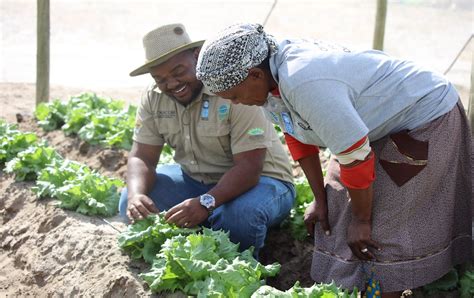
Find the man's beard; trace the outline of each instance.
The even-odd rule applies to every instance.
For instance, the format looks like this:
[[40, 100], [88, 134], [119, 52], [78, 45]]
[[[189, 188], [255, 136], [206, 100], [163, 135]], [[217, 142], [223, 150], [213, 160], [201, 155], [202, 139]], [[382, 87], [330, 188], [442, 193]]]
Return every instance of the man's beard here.
[[185, 106], [186, 106], [196, 100], [199, 96], [203, 88], [203, 84], [201, 83], [199, 87], [197, 87], [193, 90], [192, 91], [190, 99], [188, 101], [184, 102], [181, 100], [175, 97], [172, 93], [167, 95], [171, 96], [174, 100], [175, 100]]

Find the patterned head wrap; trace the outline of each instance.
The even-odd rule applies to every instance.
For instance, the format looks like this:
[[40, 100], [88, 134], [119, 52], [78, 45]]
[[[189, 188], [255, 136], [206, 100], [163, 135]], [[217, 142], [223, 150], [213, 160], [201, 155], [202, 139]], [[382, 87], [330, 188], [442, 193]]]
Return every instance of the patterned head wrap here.
[[235, 24], [225, 29], [219, 33], [213, 38], [206, 41], [201, 49], [196, 68], [196, 75], [211, 92], [219, 92], [227, 90], [237, 85], [247, 78], [249, 69], [257, 66], [263, 62], [266, 57], [277, 52], [277, 47], [275, 39], [263, 31], [263, 26], [259, 24]]

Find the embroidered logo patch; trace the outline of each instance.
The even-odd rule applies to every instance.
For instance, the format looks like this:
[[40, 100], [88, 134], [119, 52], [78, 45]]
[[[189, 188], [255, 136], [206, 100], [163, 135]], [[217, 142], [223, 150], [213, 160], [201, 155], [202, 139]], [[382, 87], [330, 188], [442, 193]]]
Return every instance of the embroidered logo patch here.
[[312, 130], [309, 124], [306, 124], [301, 122], [297, 122], [298, 126], [299, 126], [304, 130]]
[[135, 126], [134, 130], [135, 134], [136, 132], [137, 134], [142, 126], [142, 120], [140, 118], [136, 118]]
[[294, 134], [293, 124], [290, 113], [285, 112], [281, 112], [281, 116], [283, 121], [286, 132], [287, 132], [290, 134]]
[[224, 104], [220, 106], [219, 105], [218, 112], [218, 117], [220, 121], [226, 120], [229, 114], [229, 105]]
[[273, 121], [271, 121], [275, 124], [279, 124], [280, 122], [280, 120], [278, 116], [275, 112], [271, 112], [270, 110], [269, 114], [271, 115]]
[[210, 105], [209, 100], [206, 99], [202, 101], [201, 114], [201, 119], [204, 120], [209, 120], [209, 107]]
[[158, 118], [175, 118], [176, 116], [176, 111], [170, 110], [172, 111], [158, 111]]
[[264, 130], [261, 128], [251, 128], [253, 129], [249, 129], [247, 133], [251, 136], [259, 136], [264, 134]]

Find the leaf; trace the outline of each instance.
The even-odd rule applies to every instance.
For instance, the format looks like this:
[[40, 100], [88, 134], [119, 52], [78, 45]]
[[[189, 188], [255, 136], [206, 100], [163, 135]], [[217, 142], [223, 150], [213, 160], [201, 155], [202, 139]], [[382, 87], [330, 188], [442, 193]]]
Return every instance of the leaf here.
[[468, 269], [461, 277], [459, 281], [459, 285], [460, 295], [461, 298], [467, 298], [474, 297], [474, 271], [469, 271]]
[[97, 215], [112, 216], [118, 212], [118, 204], [119, 198], [118, 187], [124, 185], [123, 181], [114, 178], [110, 178], [103, 176], [84, 165], [68, 160], [55, 160], [41, 170], [36, 182], [36, 186], [33, 190], [39, 197], [49, 196], [53, 197], [61, 201], [59, 207], [76, 211], [88, 215]]
[[195, 233], [186, 236], [180, 235], [174, 236], [166, 240], [163, 244], [160, 251], [157, 255], [150, 272], [141, 275], [149, 285], [154, 292], [167, 290], [171, 291], [180, 290], [187, 294], [202, 297], [249, 297], [257, 288], [261, 286], [265, 277], [276, 274], [280, 266], [276, 264], [264, 266], [256, 261], [252, 256], [251, 250], [246, 250], [241, 254], [237, 251], [238, 245], [231, 243], [227, 233], [204, 228], [200, 234]]
[[29, 147], [23, 151], [19, 152], [17, 156], [8, 162], [6, 165], [5, 171], [8, 173], [14, 173], [16, 181], [31, 180], [35, 180], [38, 173], [49, 164], [53, 163], [57, 160], [62, 160], [62, 157], [56, 152], [54, 148], [48, 146], [44, 143], [36, 144]]
[[291, 297], [300, 297], [302, 298], [307, 297], [334, 298], [338, 297], [349, 298], [354, 298], [358, 297], [358, 289], [355, 287], [350, 295], [348, 291], [344, 290], [339, 287], [333, 282], [329, 284], [315, 284], [308, 288], [304, 288], [300, 286], [299, 282], [297, 281], [294, 286], [286, 291], [281, 291], [272, 287], [268, 286], [262, 286], [250, 297], [254, 298], [269, 297], [284, 297], [282, 298]]
[[458, 275], [457, 270], [453, 268], [446, 274], [441, 278], [427, 285], [423, 286], [423, 292], [425, 292], [427, 296], [428, 295], [432, 295], [437, 292], [442, 291], [449, 291], [455, 289], [457, 286], [458, 279]]

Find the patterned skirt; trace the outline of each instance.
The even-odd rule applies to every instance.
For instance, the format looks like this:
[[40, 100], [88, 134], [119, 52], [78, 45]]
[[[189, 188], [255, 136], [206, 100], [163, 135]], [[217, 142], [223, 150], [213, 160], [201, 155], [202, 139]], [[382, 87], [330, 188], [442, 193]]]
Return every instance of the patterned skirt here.
[[376, 260], [369, 263], [359, 261], [352, 253], [346, 242], [346, 231], [351, 218], [351, 206], [348, 193], [341, 183], [339, 177], [339, 166], [336, 160], [331, 159], [325, 181], [327, 195], [331, 235], [326, 237], [318, 224], [315, 230], [315, 244], [311, 272], [311, 276], [315, 281], [328, 283], [333, 280], [342, 287], [351, 289], [355, 286], [362, 290], [369, 271], [373, 271], [375, 279], [379, 280], [383, 292], [398, 291], [420, 287], [441, 277], [449, 271], [454, 265], [470, 261], [472, 256], [471, 221], [472, 209], [472, 195], [471, 134], [462, 104], [459, 102], [450, 112], [421, 127], [405, 133], [385, 137], [371, 144], [376, 156], [376, 179], [373, 186], [374, 192], [372, 215], [372, 239], [381, 244], [382, 250], [375, 252]]

